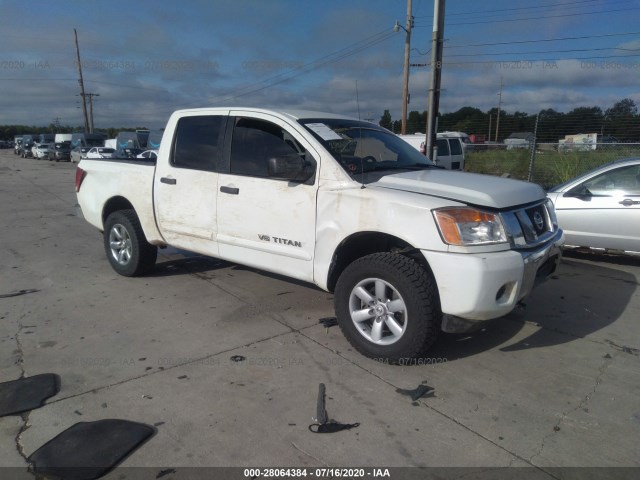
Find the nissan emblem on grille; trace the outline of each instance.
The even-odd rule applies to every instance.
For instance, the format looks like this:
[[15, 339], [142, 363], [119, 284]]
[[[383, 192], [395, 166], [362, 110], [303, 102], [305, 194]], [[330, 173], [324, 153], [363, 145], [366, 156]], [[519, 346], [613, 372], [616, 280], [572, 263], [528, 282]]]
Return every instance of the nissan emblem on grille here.
[[534, 222], [537, 230], [542, 231], [544, 227], [544, 220], [542, 216], [539, 211], [535, 211], [533, 217]]

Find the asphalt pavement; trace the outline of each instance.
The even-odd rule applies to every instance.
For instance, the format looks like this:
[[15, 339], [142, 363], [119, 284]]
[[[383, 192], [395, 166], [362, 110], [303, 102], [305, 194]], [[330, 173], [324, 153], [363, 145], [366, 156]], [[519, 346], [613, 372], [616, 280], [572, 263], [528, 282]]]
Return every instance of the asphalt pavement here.
[[[640, 259], [586, 255], [565, 256], [559, 270], [527, 299], [525, 306], [471, 335], [442, 335], [426, 360], [396, 367], [365, 358], [352, 350], [337, 326], [326, 327], [321, 321], [333, 317], [333, 296], [312, 286], [234, 264], [171, 249], [161, 250], [155, 272], [137, 279], [117, 276], [105, 258], [101, 234], [77, 215], [74, 181], [76, 164], [20, 158], [7, 149], [0, 152], [0, 383], [48, 372], [60, 375], [60, 392], [29, 413], [0, 417], [0, 467], [14, 467], [15, 477], [33, 478], [26, 472], [27, 458], [42, 445], [76, 423], [115, 418], [153, 425], [156, 434], [124, 460], [120, 467], [144, 467], [151, 478], [175, 476], [189, 467], [482, 467], [521, 467], [547, 478], [571, 477], [579, 470], [558, 467], [587, 467], [580, 475], [603, 471], [596, 467], [640, 467], [640, 297], [638, 290]], [[315, 434], [308, 429], [316, 417], [319, 383], [326, 385], [326, 409], [329, 419], [359, 426], [335, 433]], [[426, 394], [413, 400], [410, 392], [420, 388]]]

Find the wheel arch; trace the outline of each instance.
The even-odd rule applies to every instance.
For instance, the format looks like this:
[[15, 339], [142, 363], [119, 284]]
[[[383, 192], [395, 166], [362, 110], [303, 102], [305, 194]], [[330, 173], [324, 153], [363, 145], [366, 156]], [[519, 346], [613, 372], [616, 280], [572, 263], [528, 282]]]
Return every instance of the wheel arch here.
[[107, 219], [113, 212], [121, 210], [133, 210], [135, 213], [135, 209], [129, 200], [124, 197], [120, 196], [116, 196], [109, 199], [105, 204], [103, 208], [102, 215], [102, 225], [104, 225]]
[[416, 247], [413, 246], [406, 241], [393, 235], [374, 231], [356, 232], [345, 239], [337, 246], [332, 257], [327, 280], [327, 289], [333, 293], [339, 277], [346, 267], [354, 261], [362, 257], [375, 253], [389, 252], [401, 254], [411, 258], [421, 264], [430, 272], [432, 272], [426, 260]]

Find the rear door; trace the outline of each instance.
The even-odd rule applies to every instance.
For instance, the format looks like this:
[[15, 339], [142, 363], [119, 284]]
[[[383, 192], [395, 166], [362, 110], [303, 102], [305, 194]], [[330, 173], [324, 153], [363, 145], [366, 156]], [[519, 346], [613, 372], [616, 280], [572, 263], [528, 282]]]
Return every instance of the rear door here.
[[450, 152], [451, 170], [463, 170], [464, 166], [464, 148], [461, 139], [457, 138], [448, 138]]
[[158, 227], [165, 240], [173, 246], [214, 256], [218, 254], [216, 239], [216, 226], [218, 171], [222, 162], [224, 134], [226, 125], [227, 116], [223, 114], [209, 115], [195, 115], [179, 117], [174, 128], [175, 132], [169, 155], [168, 162], [163, 155], [157, 163], [154, 181], [154, 202]]
[[450, 154], [449, 143], [446, 138], [439, 138], [436, 140], [437, 152], [436, 164], [447, 169], [451, 169], [451, 159]]
[[438, 155], [436, 164], [450, 170], [462, 170], [464, 167], [464, 153], [462, 143], [459, 138], [448, 138], [437, 138]]
[[[224, 174], [220, 174], [218, 193], [218, 240], [220, 256], [226, 259], [308, 281], [313, 279], [313, 258], [315, 243], [315, 232], [318, 155], [302, 134], [295, 128], [275, 116], [253, 112], [231, 111], [228, 130], [232, 130], [228, 145], [229, 161]], [[316, 165], [316, 174], [305, 184], [270, 178], [267, 166], [268, 158], [299, 154]]]

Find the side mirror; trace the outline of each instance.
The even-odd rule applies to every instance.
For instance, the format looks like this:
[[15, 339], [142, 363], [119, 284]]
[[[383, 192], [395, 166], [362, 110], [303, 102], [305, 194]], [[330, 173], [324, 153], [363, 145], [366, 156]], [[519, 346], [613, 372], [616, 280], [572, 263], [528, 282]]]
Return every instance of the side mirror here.
[[569, 197], [578, 198], [582, 200], [590, 200], [593, 194], [586, 188], [584, 184], [580, 184], [563, 194], [563, 197]]
[[301, 155], [294, 153], [268, 159], [268, 173], [270, 178], [292, 181], [290, 182], [304, 183], [311, 179], [315, 173], [315, 161], [307, 161], [306, 155]]

